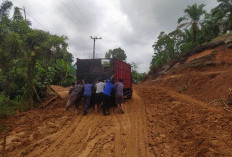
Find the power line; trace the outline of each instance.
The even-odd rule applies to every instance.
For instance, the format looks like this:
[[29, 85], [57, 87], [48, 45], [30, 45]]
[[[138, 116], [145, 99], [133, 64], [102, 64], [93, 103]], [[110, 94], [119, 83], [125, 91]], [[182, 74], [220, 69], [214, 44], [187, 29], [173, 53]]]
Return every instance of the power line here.
[[[78, 15], [74, 13], [70, 7], [68, 7], [63, 1], [59, 1], [62, 3], [56, 3], [58, 2], [56, 1], [57, 2], [53, 1], [57, 4], [56, 5], [60, 7], [60, 4], [62, 4], [63, 8], [64, 6], [66, 11], [67, 9], [67, 13], [69, 13], [73, 18], [74, 16], [73, 20], [77, 22], [82, 24], [83, 27], [79, 27], [80, 29], [90, 32], [92, 32], [93, 28], [96, 28], [93, 26], [94, 24], [95, 23], [91, 24], [90, 23], [81, 11], [80, 7], [76, 4], [76, 2], [72, 0], [73, 6], [77, 8], [78, 11], [81, 16], [76, 16]], [[28, 10], [27, 8], [27, 11], [24, 12], [31, 18], [39, 25], [43, 28], [43, 29], [48, 30], [45, 26], [40, 23], [37, 19], [32, 16]], [[101, 44], [103, 43], [99, 43], [103, 49], [106, 49], [104, 45]], [[21, 1], [18, 0], [18, 3], [22, 4]], [[23, 7], [25, 5], [24, 3]]]
[[46, 30], [48, 31], [46, 32], [49, 32], [47, 28], [41, 24], [41, 23], [28, 13], [28, 11], [26, 12], [33, 20], [34, 18], [34, 22], [35, 21], [42, 27]]
[[[82, 23], [82, 21], [76, 16], [77, 15], [73, 13], [73, 11], [68, 8], [62, 0], [62, 4], [64, 4], [61, 6], [64, 6], [68, 12], [69, 12], [72, 17], [76, 17], [74, 18], [73, 18], [76, 22], [80, 23]], [[84, 28], [86, 28], [85, 26]], [[76, 20], [77, 20], [78, 21], [76, 21]], [[83, 30], [83, 27], [82, 28]]]
[[[84, 14], [82, 13], [80, 8], [74, 0], [71, 0], [74, 5], [72, 6], [75, 6], [81, 15], [80, 17], [83, 22], [82, 24], [84, 24], [87, 31], [92, 32], [90, 31], [96, 27], [97, 26], [93, 27], [94, 23], [90, 23], [86, 18]], [[103, 43], [99, 43], [104, 50], [105, 48], [105, 51], [107, 51], [106, 47], [103, 45], [101, 44]], [[65, 6], [65, 5], [62, 1], [63, 4], [69, 12], [71, 12], [72, 15], [73, 13], [73, 12]], [[75, 13], [74, 15], [76, 15]]]
[[25, 5], [24, 1], [23, 4], [18, 0], [18, 4], [19, 3], [24, 7], [20, 9], [24, 11], [24, 16], [26, 21], [27, 20], [26, 13], [28, 15], [36, 22], [44, 29], [45, 29], [45, 31], [49, 32], [49, 30], [44, 26], [35, 18], [29, 13], [28, 9], [27, 8], [27, 12], [24, 6], [27, 6], [25, 7], [30, 8], [26, 5]]
[[[86, 21], [87, 26], [90, 26], [88, 27], [92, 26], [92, 23], [91, 25], [87, 19], [86, 19], [84, 15], [81, 11], [81, 10], [78, 5], [77, 5], [75, 1], [71, 0], [72, 1], [74, 5], [77, 9], [84, 19], [85, 23]], [[92, 28], [94, 28], [93, 26]]]

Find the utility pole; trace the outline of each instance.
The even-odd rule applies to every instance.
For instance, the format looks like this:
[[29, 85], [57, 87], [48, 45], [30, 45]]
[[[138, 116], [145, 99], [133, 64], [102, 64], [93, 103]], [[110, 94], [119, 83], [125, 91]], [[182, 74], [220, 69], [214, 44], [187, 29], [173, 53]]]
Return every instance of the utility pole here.
[[2, 10], [0, 10], [0, 23], [2, 20]]
[[98, 39], [103, 39], [100, 37], [101, 38], [95, 37], [90, 36], [92, 37], [90, 38], [94, 40], [93, 51], [93, 59], [95, 59], [95, 41]]
[[18, 9], [23, 10], [24, 14], [24, 20], [26, 21], [27, 20], [26, 17], [26, 12], [25, 7], [21, 8]]
[[24, 6], [23, 8], [25, 21], [27, 20], [26, 15], [26, 11]]

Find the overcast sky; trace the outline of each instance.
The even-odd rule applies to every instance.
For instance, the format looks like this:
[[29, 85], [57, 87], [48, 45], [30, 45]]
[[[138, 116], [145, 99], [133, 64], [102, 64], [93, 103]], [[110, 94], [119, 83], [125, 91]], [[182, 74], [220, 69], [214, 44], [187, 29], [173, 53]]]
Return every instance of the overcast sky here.
[[102, 37], [102, 40], [96, 40], [96, 57], [103, 58], [107, 50], [121, 47], [126, 53], [128, 63], [135, 62], [138, 66], [138, 72], [147, 72], [154, 52], [152, 46], [160, 32], [164, 31], [167, 33], [175, 29], [177, 25], [177, 19], [184, 15], [184, 9], [195, 2], [199, 4], [203, 3], [206, 4], [205, 9], [208, 11], [219, 3], [214, 0], [45, 0], [11, 0], [15, 6], [26, 8], [27, 18], [33, 23], [31, 27], [48, 31], [53, 34], [68, 36], [69, 50], [75, 58], [88, 58], [92, 57], [93, 41], [90, 36]]

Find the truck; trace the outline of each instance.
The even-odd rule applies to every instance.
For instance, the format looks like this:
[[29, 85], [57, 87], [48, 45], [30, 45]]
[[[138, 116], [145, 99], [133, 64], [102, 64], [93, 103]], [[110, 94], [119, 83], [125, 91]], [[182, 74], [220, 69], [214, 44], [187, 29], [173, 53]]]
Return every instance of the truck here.
[[132, 98], [132, 92], [133, 94], [132, 86], [131, 67], [131, 65], [117, 58], [105, 59], [106, 58], [96, 59], [78, 59], [77, 57], [76, 68], [76, 77], [77, 81], [81, 81], [84, 80], [89, 82], [94, 83], [98, 80], [105, 80], [109, 79], [112, 75], [114, 75], [115, 83], [119, 81], [119, 79], [123, 79], [124, 89], [124, 96], [130, 99]]

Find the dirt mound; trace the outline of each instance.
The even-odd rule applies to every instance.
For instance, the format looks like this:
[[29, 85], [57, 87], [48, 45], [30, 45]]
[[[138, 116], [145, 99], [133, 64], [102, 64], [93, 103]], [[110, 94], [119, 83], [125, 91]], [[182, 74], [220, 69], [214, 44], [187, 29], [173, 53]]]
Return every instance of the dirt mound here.
[[68, 91], [68, 88], [65, 88], [60, 86], [54, 85], [49, 86], [56, 92], [58, 93], [59, 92]]
[[204, 50], [200, 52], [188, 57], [185, 62], [176, 63], [173, 67], [166, 68], [153, 78], [150, 75], [148, 80], [140, 85], [145, 87], [138, 89], [139, 93], [144, 101], [148, 124], [148, 131], [150, 151], [154, 153], [153, 156], [159, 156], [162, 151], [164, 156], [232, 156], [232, 142], [231, 144], [232, 134], [231, 130], [232, 126], [231, 86], [232, 88], [232, 53], [231, 44], [221, 44], [218, 46], [210, 49], [204, 48]]
[[55, 85], [51, 85], [50, 88], [61, 98], [67, 98], [68, 94], [68, 89], [70, 88], [66, 87], [66, 88], [59, 86]]
[[75, 114], [70, 112], [66, 112], [64, 111], [64, 107], [66, 103], [66, 100], [58, 98], [57, 99], [47, 106], [42, 109], [34, 110], [18, 114], [17, 116], [10, 117], [9, 119], [5, 120], [0, 120], [0, 124], [1, 123], [8, 127], [5, 133], [0, 135], [0, 144], [5, 135], [6, 137], [6, 151], [9, 152], [15, 151], [15, 150], [24, 148], [24, 147], [29, 145], [35, 141], [40, 139], [47, 135], [55, 132], [61, 128], [63, 126], [67, 125], [72, 121], [73, 117]]
[[157, 79], [144, 82], [144, 85], [150, 85], [166, 87], [175, 91], [183, 93], [190, 95], [195, 98], [208, 102], [221, 98], [226, 98], [230, 92], [229, 90], [232, 86], [232, 49], [227, 47], [225, 45], [212, 49], [207, 49], [199, 53], [189, 57], [186, 62], [182, 64], [178, 63], [172, 68], [164, 75], [160, 75]]

